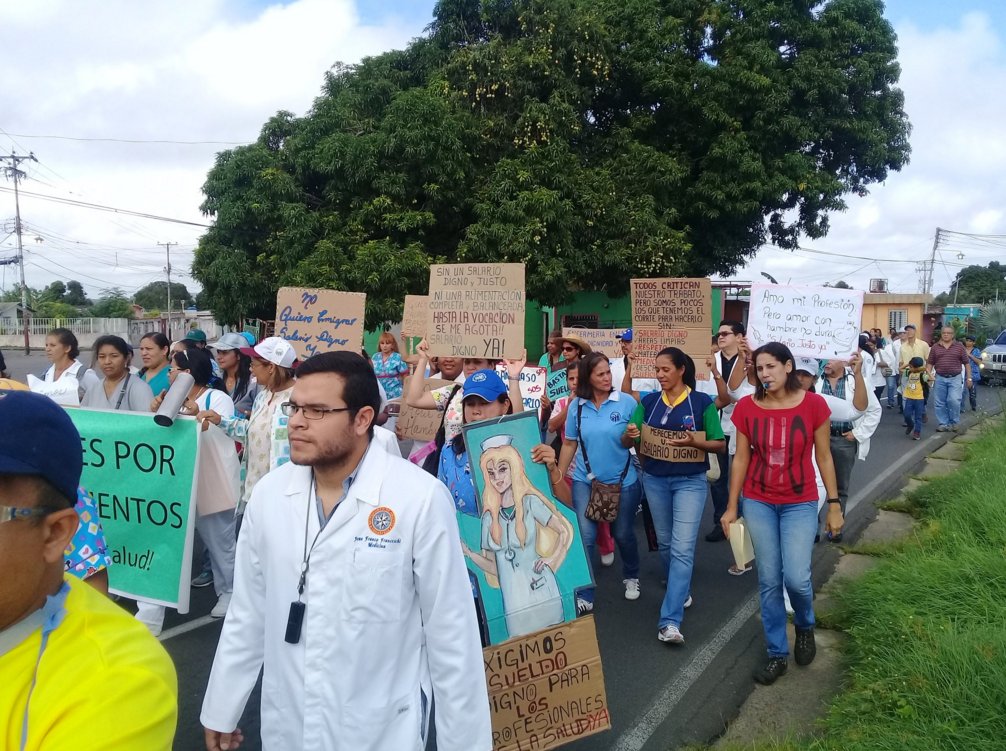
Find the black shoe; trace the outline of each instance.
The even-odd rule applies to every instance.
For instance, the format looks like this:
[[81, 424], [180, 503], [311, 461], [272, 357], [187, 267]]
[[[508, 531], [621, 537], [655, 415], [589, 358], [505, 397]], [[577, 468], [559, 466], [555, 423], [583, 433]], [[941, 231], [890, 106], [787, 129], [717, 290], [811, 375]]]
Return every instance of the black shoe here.
[[910, 435], [913, 431], [913, 425], [905, 425], [905, 435]]
[[708, 542], [718, 542], [726, 539], [725, 535], [721, 526], [717, 524], [712, 531], [705, 536], [705, 540]]
[[788, 662], [786, 658], [780, 657], [770, 657], [765, 665], [759, 670], [754, 673], [753, 677], [756, 682], [763, 685], [770, 685], [787, 672], [788, 668]]
[[816, 653], [816, 644], [814, 634], [814, 627], [807, 629], [796, 629], [796, 636], [794, 654], [796, 664], [800, 666], [805, 666], [810, 664], [814, 660]]

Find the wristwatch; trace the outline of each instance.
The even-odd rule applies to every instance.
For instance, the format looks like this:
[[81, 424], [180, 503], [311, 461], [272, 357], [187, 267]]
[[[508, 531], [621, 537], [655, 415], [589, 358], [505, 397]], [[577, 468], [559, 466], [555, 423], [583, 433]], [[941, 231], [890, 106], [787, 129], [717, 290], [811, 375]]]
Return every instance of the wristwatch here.
[[828, 504], [840, 504], [841, 502], [839, 498], [830, 498], [826, 500]]

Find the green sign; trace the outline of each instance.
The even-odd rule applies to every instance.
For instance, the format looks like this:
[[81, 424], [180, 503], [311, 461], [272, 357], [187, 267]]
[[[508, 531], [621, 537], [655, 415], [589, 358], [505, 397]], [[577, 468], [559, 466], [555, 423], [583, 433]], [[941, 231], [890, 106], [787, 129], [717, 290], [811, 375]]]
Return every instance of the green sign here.
[[112, 564], [109, 568], [110, 590], [115, 593], [171, 606], [184, 613], [188, 610], [190, 565], [195, 512], [193, 503], [198, 432], [195, 420], [179, 419], [169, 428], [158, 426], [149, 415], [122, 412], [68, 409], [81, 437], [84, 464], [81, 485], [94, 500], [100, 516]]

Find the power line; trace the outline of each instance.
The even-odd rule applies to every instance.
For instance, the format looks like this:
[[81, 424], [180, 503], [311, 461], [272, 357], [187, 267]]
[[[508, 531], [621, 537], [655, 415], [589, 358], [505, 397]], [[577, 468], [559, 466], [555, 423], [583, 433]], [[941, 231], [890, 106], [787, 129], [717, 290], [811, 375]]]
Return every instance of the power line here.
[[5, 131], [0, 131], [12, 138], [16, 136], [31, 139], [50, 139], [80, 142], [99, 142], [137, 144], [190, 145], [211, 145], [236, 146], [249, 145], [254, 142], [243, 141], [193, 140], [151, 139], [138, 139], [114, 137], [81, 137], [51, 134], [12, 134]]
[[[54, 196], [23, 191], [19, 191], [21, 195], [28, 196], [57, 203], [104, 211], [119, 214], [172, 223], [205, 228], [210, 228], [211, 225], [146, 213], [134, 211]], [[13, 193], [12, 189], [0, 187], [0, 192]]]

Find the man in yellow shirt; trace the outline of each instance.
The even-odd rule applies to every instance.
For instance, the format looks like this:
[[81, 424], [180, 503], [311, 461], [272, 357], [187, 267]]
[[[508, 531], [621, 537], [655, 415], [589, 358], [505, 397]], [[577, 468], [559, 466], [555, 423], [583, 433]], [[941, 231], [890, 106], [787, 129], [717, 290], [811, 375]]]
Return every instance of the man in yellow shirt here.
[[93, 588], [71, 577], [64, 579], [63, 553], [79, 522], [74, 507], [82, 466], [80, 436], [64, 410], [45, 396], [17, 391], [0, 398], [0, 570], [0, 749], [26, 751], [171, 749], [177, 718], [177, 680], [171, 659], [146, 628]]

